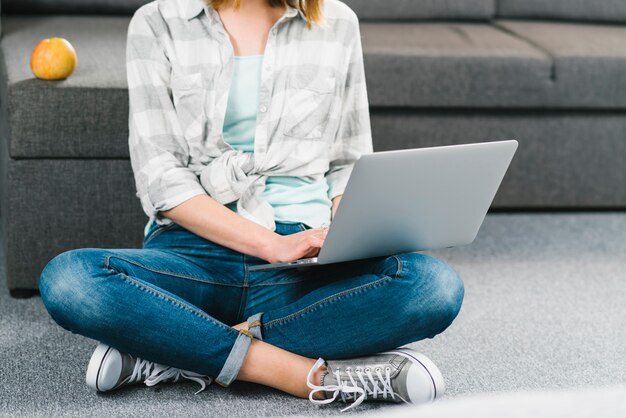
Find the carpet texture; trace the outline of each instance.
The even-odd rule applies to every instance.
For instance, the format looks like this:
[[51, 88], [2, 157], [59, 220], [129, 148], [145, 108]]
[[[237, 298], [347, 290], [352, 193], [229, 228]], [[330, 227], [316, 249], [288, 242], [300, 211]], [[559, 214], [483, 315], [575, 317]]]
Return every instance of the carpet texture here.
[[[447, 398], [486, 392], [550, 390], [624, 384], [626, 378], [626, 213], [596, 213], [592, 214], [492, 214], [488, 216], [476, 241], [470, 246], [434, 252], [455, 267], [465, 280], [466, 296], [459, 318], [443, 335], [411, 345], [432, 358], [442, 371], [448, 385]], [[25, 300], [10, 299], [1, 277], [0, 294], [0, 416], [71, 417], [100, 416], [166, 416], [170, 417], [328, 415], [337, 414], [342, 405], [318, 406], [257, 385], [237, 383], [226, 389], [215, 385], [195, 396], [196, 383], [128, 387], [113, 393], [97, 394], [88, 389], [84, 382], [84, 373], [95, 342], [58, 327], [47, 314], [39, 297]], [[357, 414], [366, 411], [384, 412], [386, 405], [369, 403], [355, 410]]]
[[385, 417], [398, 418], [450, 418], [469, 417], [492, 418], [587, 418], [595, 417], [610, 418], [626, 418], [626, 385], [613, 386], [594, 388], [582, 388], [563, 390], [523, 391], [499, 393], [486, 393], [478, 395], [451, 397], [436, 403], [409, 407], [401, 407], [387, 408], [364, 416], [370, 418], [381, 418]]

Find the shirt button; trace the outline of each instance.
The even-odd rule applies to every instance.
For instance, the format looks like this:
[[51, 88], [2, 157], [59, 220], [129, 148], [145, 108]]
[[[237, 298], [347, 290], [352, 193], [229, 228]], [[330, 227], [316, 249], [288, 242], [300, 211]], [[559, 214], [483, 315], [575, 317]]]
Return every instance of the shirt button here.
[[259, 112], [265, 113], [267, 111], [267, 107], [264, 105], [262, 105], [259, 110], [261, 111]]

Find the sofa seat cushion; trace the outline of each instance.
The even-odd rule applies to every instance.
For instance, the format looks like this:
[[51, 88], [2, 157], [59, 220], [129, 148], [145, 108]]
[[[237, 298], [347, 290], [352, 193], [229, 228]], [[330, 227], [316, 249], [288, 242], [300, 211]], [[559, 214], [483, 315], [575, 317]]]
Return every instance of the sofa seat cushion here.
[[551, 60], [545, 53], [523, 40], [489, 24], [447, 23], [361, 23], [364, 50], [366, 73], [370, 103], [373, 106], [435, 107], [501, 107], [516, 106], [528, 98], [542, 95], [552, 84], [550, 78]]
[[131, 14], [141, 6], [151, 0], [2, 0], [4, 11], [8, 13], [68, 13], [72, 14], [77, 13], [106, 14]]
[[626, 108], [626, 26], [546, 22], [504, 21], [499, 23], [505, 30], [541, 48], [551, 58], [553, 67], [553, 88], [542, 104], [549, 107], [596, 108], [622, 109]]
[[[102, 16], [98, 17], [76, 16], [6, 16], [3, 23], [4, 34], [1, 43], [6, 73], [1, 81], [8, 120], [8, 136], [10, 144], [10, 155], [14, 158], [43, 157], [128, 157], [128, 98], [125, 65], [126, 35], [130, 17]], [[29, 61], [31, 52], [39, 40], [53, 36], [64, 37], [72, 43], [78, 54], [78, 65], [73, 75], [65, 81], [44, 81], [36, 79], [31, 73]]]
[[578, 0], [574, 1], [570, 0], [499, 0], [498, 11], [498, 17], [511, 18], [552, 19], [587, 21], [620, 22], [626, 22], [626, 2], [623, 0]]
[[354, 10], [361, 20], [379, 20], [383, 19], [398, 20], [450, 19], [471, 20], [487, 20], [493, 17], [496, 11], [496, 0], [388, 0], [384, 1], [378, 0], [343, 0], [348, 6]]
[[626, 27], [567, 23], [514, 21], [500, 21], [493, 24], [427, 23], [362, 23], [362, 31], [368, 89], [371, 106], [384, 106], [466, 108], [526, 108], [591, 109], [626, 109]]

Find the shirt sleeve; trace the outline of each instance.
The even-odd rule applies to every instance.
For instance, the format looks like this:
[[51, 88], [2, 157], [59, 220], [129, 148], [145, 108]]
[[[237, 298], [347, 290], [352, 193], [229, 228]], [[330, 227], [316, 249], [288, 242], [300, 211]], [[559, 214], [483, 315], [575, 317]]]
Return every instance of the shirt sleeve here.
[[197, 195], [207, 194], [201, 185], [197, 175], [188, 168], [189, 150], [180, 126], [171, 96], [170, 80], [171, 74], [171, 64], [159, 39], [159, 28], [163, 34], [165, 25], [156, 7], [147, 5], [137, 11], [130, 22], [128, 32], [126, 56], [129, 93], [129, 146], [131, 163], [135, 179], [137, 193], [144, 211], [149, 217], [158, 219], [163, 224], [172, 222], [161, 216], [158, 212], [168, 210]]
[[330, 149], [330, 160], [329, 171], [325, 174], [329, 187], [328, 195], [330, 199], [343, 194], [356, 160], [362, 155], [372, 153], [373, 149], [370, 120], [361, 38], [358, 21], [354, 15], [355, 28], [349, 51], [350, 59], [342, 97], [341, 113], [336, 135]]

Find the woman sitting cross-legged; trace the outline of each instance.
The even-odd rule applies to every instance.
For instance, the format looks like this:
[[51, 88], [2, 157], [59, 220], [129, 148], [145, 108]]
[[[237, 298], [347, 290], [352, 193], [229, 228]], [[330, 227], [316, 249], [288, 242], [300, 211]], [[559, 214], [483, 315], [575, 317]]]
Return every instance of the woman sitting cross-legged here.
[[354, 163], [361, 155], [373, 152], [359, 23], [355, 14], [339, 0], [158, 0], [141, 7], [132, 19], [128, 34], [127, 65], [130, 100], [130, 153], [139, 199], [150, 220], [146, 226], [142, 249], [80, 249], [64, 252], [49, 262], [40, 277], [40, 293], [50, 315], [63, 328], [99, 341], [87, 368], [87, 384], [100, 392], [131, 384], [193, 379], [204, 387], [213, 380], [226, 387], [236, 380], [260, 383], [318, 403], [343, 401], [355, 406], [366, 400], [417, 403], [433, 400], [444, 392], [443, 378], [434, 363], [421, 353], [400, 346], [442, 333], [459, 313], [464, 293], [462, 281], [453, 269], [438, 259], [413, 252], [301, 269], [250, 271], [251, 266], [315, 256], [324, 242], [327, 227], [336, 211]]

